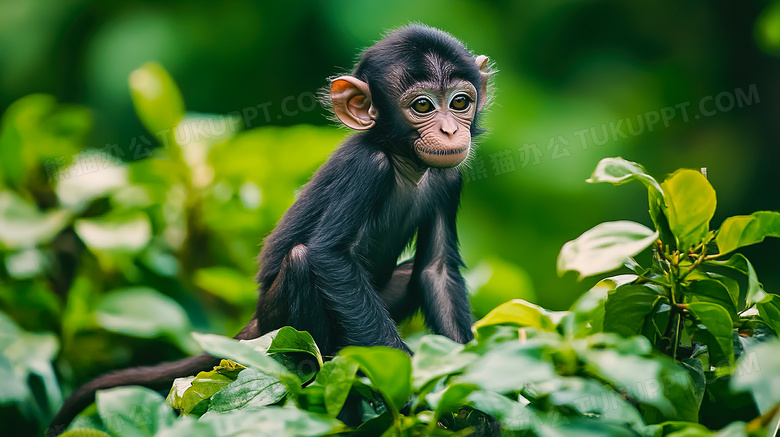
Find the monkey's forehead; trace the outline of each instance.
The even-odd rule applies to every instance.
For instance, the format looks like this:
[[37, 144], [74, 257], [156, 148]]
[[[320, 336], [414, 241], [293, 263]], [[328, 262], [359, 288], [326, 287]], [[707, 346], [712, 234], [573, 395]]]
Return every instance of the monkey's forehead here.
[[475, 64], [469, 60], [465, 62], [457, 62], [461, 59], [448, 59], [440, 54], [432, 51], [414, 56], [410, 56], [402, 62], [397, 62], [388, 66], [385, 70], [385, 78], [398, 94], [404, 93], [408, 90], [421, 87], [442, 92], [458, 86], [465, 87], [465, 83], [471, 83], [475, 78]]

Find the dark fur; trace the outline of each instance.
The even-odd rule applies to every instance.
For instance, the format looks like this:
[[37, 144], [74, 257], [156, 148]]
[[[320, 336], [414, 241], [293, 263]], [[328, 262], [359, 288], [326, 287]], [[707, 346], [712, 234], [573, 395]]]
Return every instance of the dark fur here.
[[[396, 153], [418, 160], [410, 147], [417, 134], [400, 116], [395, 100], [403, 89], [421, 80], [443, 83], [452, 77], [471, 81], [479, 91], [480, 76], [472, 54], [459, 42], [444, 32], [418, 25], [401, 28], [364, 52], [352, 75], [368, 83], [379, 116], [373, 129], [351, 136], [315, 174], [266, 240], [259, 258], [261, 267], [257, 277], [261, 287], [255, 317], [236, 338], [253, 338], [286, 325], [310, 332], [325, 354], [333, 354], [346, 345], [383, 345], [407, 350], [394, 325], [420, 308], [433, 331], [463, 343], [472, 339], [470, 312], [465, 284], [459, 270], [463, 265], [458, 250], [456, 218], [462, 182], [459, 169], [431, 169], [418, 187], [398, 185], [390, 155]], [[104, 375], [81, 387], [67, 401], [54, 420], [49, 434], [60, 433], [76, 414], [94, 400], [95, 391], [121, 385], [142, 385], [160, 389], [168, 388], [174, 378], [195, 374], [216, 364], [218, 359], [205, 355], [151, 367], [129, 369]], [[417, 234], [415, 259], [397, 266], [398, 256]], [[476, 119], [472, 126], [472, 135], [479, 134]]]

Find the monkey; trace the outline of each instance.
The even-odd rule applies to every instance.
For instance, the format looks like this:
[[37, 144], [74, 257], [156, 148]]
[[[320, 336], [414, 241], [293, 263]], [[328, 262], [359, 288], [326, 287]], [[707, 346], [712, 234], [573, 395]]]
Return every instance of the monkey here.
[[[411, 353], [398, 334], [396, 324], [420, 309], [430, 330], [462, 344], [473, 339], [471, 313], [465, 281], [459, 270], [465, 266], [459, 253], [456, 219], [463, 182], [459, 167], [473, 152], [473, 139], [482, 133], [477, 121], [490, 99], [492, 66], [487, 56], [474, 56], [463, 43], [444, 31], [415, 23], [398, 29], [364, 51], [350, 74], [331, 78], [329, 88], [323, 93], [337, 120], [356, 132], [347, 138], [318, 169], [264, 242], [259, 257], [259, 296], [253, 318], [234, 338], [251, 339], [286, 325], [310, 333], [324, 355], [332, 355], [345, 346], [387, 346]], [[104, 375], [80, 387], [65, 403], [52, 422], [49, 435], [61, 433], [77, 413], [94, 401], [95, 391], [122, 385], [141, 385], [163, 391], [175, 378], [191, 375], [218, 364], [218, 358], [206, 354], [154, 366], [132, 368]], [[401, 252], [416, 239], [413, 259], [397, 264]]]

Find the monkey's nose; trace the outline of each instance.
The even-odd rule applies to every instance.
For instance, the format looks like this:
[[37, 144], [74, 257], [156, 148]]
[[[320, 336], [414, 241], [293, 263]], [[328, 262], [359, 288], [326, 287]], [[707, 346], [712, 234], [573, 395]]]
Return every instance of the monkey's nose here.
[[441, 122], [440, 127], [441, 131], [446, 134], [451, 136], [458, 130], [458, 126], [456, 121], [451, 117], [445, 116]]

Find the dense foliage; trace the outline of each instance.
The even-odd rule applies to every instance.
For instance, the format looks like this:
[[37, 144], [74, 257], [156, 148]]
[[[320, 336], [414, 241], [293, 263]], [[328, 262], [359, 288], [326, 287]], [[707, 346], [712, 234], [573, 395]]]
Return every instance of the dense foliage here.
[[[566, 311], [552, 312], [520, 299], [497, 306], [474, 325], [477, 340], [464, 346], [434, 335], [410, 335], [413, 358], [395, 349], [350, 347], [333, 357], [322, 357], [308, 334], [285, 328], [253, 341], [239, 342], [217, 335], [189, 335], [193, 328], [222, 325], [232, 332], [252, 311], [254, 284], [241, 269], [252, 270], [257, 236], [289, 204], [304, 169], [316, 167], [336, 138], [326, 138], [314, 127], [236, 132], [237, 121], [227, 116], [186, 115], [179, 91], [159, 65], [150, 64], [134, 72], [129, 81], [139, 118], [163, 146], [154, 150], [139, 139], [137, 159], [124, 166], [111, 149], [82, 150], [90, 119], [82, 108], [59, 105], [47, 96], [33, 95], [16, 102], [4, 115], [0, 143], [5, 159], [0, 166], [6, 186], [0, 190], [0, 244], [8, 286], [0, 286], [0, 402], [3, 421], [22, 431], [46, 424], [72, 383], [138, 348], [134, 341], [149, 345], [155, 362], [169, 357], [168, 341], [187, 354], [202, 349], [226, 359], [214, 369], [176, 381], [167, 398], [149, 390], [131, 387], [103, 391], [75, 424], [70, 435], [319, 435], [352, 430], [336, 419], [346, 401], [363, 407], [358, 430], [373, 435], [443, 435], [499, 432], [540, 435], [766, 435], [778, 427], [780, 395], [780, 298], [763, 290], [748, 259], [733, 250], [780, 235], [780, 214], [771, 211], [729, 218], [715, 231], [708, 227], [715, 211], [715, 192], [703, 174], [681, 169], [659, 184], [637, 164], [618, 158], [602, 159], [589, 181], [619, 184], [637, 180], [647, 188], [653, 229], [628, 221], [602, 223], [564, 246], [558, 260], [559, 273], [574, 269], [583, 278], [624, 268], [621, 274], [601, 280]], [[192, 289], [205, 301], [235, 313], [220, 320], [198, 320]], [[268, 146], [295, 142], [302, 160], [286, 168], [272, 158], [285, 152]], [[498, 294], [479, 288], [474, 306], [490, 309]], [[198, 126], [224, 125], [222, 135], [206, 135]], [[214, 267], [213, 257], [238, 267]], [[266, 223], [255, 223], [262, 203]]]

